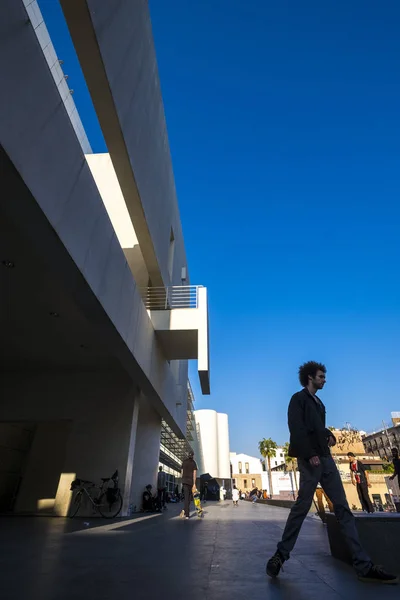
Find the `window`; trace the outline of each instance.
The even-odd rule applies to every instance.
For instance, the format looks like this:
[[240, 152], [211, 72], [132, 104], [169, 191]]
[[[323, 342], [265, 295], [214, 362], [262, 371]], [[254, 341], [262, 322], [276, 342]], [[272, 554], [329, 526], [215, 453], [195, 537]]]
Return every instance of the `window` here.
[[244, 479], [243, 483], [245, 490], [247, 487], [247, 479]]
[[252, 488], [256, 487], [255, 486], [255, 479], [250, 480], [252, 481]]
[[242, 462], [239, 462], [238, 465], [239, 474], [242, 474]]
[[247, 461], [245, 464], [245, 470], [246, 474], [249, 474], [249, 464]]
[[283, 453], [280, 453], [280, 458], [284, 459], [283, 458]]

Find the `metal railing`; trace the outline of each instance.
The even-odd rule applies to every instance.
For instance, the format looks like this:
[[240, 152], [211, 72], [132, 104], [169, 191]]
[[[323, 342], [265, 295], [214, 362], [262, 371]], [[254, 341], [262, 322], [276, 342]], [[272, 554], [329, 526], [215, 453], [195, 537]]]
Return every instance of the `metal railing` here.
[[198, 308], [198, 290], [200, 286], [171, 286], [169, 287], [149, 287], [144, 290], [143, 297], [146, 308], [150, 310], [170, 310], [182, 308]]

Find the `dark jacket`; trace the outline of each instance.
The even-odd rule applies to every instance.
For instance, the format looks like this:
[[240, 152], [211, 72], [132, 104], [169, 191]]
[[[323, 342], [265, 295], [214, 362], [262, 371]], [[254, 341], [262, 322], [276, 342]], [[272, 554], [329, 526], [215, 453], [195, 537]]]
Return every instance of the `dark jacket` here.
[[307, 460], [313, 456], [329, 456], [330, 452], [328, 444], [328, 440], [329, 436], [334, 437], [331, 431], [326, 428], [326, 412], [323, 403], [318, 404], [310, 393], [306, 387], [303, 390], [293, 395], [290, 402], [288, 410], [288, 422], [290, 433], [290, 439], [289, 456], [306, 459]]

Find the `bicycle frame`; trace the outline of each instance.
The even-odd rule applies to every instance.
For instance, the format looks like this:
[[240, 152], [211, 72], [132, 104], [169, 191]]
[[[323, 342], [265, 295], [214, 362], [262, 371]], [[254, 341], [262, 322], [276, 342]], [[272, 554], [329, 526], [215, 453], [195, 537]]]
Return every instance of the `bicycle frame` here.
[[[99, 504], [99, 500], [101, 496], [103, 493], [105, 486], [105, 482], [103, 482], [100, 486], [96, 486], [94, 483], [89, 486], [88, 484], [82, 484], [80, 489], [89, 499], [92, 505], [96, 510], [97, 512]], [[92, 489], [94, 488], [98, 490], [98, 492], [97, 496], [92, 496], [88, 490]]]

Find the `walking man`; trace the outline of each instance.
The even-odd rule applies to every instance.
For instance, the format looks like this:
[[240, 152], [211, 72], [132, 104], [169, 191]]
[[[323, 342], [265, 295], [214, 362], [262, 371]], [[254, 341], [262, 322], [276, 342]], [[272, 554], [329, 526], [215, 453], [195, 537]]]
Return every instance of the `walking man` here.
[[297, 540], [302, 524], [310, 509], [318, 481], [332, 502], [341, 529], [352, 555], [353, 565], [361, 581], [387, 583], [398, 583], [398, 577], [385, 572], [382, 568], [373, 564], [361, 545], [355, 525], [355, 519], [349, 507], [339, 473], [330, 452], [330, 448], [336, 444], [336, 439], [326, 427], [326, 418], [325, 407], [317, 395], [317, 391], [323, 389], [326, 379], [326, 369], [324, 365], [314, 362], [307, 362], [299, 368], [299, 378], [303, 389], [292, 397], [288, 411], [288, 422], [290, 433], [290, 442], [289, 455], [298, 458], [298, 465], [300, 473], [300, 486], [298, 498], [290, 512], [282, 538], [273, 557], [268, 562], [266, 568], [267, 574], [274, 578], [278, 576], [284, 562], [288, 560]]
[[369, 496], [368, 490], [371, 486], [369, 479], [368, 473], [361, 461], [359, 461], [351, 451], [347, 455], [349, 459], [352, 485], [356, 486], [359, 499], [361, 504], [362, 510], [372, 514], [375, 511]]
[[190, 502], [192, 494], [196, 489], [197, 465], [194, 459], [194, 452], [190, 450], [188, 457], [183, 461], [182, 466], [182, 482], [184, 498], [184, 509], [181, 513], [181, 518], [189, 519], [190, 515]]
[[166, 474], [163, 470], [162, 466], [159, 467], [159, 472], [157, 478], [158, 501], [160, 510], [166, 509], [166, 502], [165, 498], [166, 494]]

